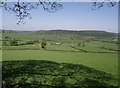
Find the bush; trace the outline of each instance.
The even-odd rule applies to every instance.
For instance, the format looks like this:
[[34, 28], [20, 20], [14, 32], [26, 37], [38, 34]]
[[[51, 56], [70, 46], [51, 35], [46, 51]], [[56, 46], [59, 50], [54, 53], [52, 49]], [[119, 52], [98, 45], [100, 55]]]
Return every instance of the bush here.
[[44, 38], [41, 44], [41, 48], [45, 49], [47, 44], [46, 40]]
[[11, 40], [10, 41], [10, 45], [13, 46], [18, 46], [18, 44], [17, 40], [13, 39]]

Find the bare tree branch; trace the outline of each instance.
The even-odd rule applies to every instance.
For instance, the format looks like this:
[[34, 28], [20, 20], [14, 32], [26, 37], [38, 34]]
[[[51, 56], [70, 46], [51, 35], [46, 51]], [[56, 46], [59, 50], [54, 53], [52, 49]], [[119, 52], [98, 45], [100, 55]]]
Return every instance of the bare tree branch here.
[[106, 4], [108, 7], [112, 7], [116, 5], [116, 2], [108, 2], [102, 1], [104, 2], [94, 2], [93, 5], [92, 10], [95, 10], [101, 8]]
[[[42, 6], [43, 9], [51, 13], [52, 13], [62, 8], [63, 7], [62, 4], [61, 4], [57, 2], [51, 2], [48, 0], [43, 0], [41, 3], [41, 0], [38, 0], [38, 2], [33, 2], [35, 3], [29, 2], [20, 2], [20, 0], [16, 1], [18, 2], [0, 2], [0, 7], [4, 7], [2, 8], [10, 12], [14, 13], [18, 20], [17, 24], [22, 24], [20, 23], [24, 24], [25, 23], [24, 19], [25, 21], [25, 18], [27, 18], [31, 19], [32, 17], [29, 11], [33, 9], [38, 9], [39, 6]], [[116, 5], [116, 2], [108, 2], [102, 1], [104, 2], [95, 2], [93, 3], [92, 10], [95, 10], [101, 8], [106, 4], [108, 7], [112, 7]]]
[[[56, 2], [40, 2], [41, 6], [42, 4], [43, 9], [48, 11], [49, 12], [54, 12], [60, 9], [61, 7], [62, 9], [62, 4], [60, 4]], [[41, 0], [39, 0], [39, 1], [40, 1]]]
[[43, 2], [40, 1], [40, 0], [37, 2], [31, 3], [33, 2], [20, 2], [20, 0], [16, 1], [18, 2], [2, 2], [1, 1], [0, 6], [4, 8], [2, 9], [4, 9], [15, 14], [15, 15], [18, 19], [18, 20], [17, 24], [21, 24], [20, 23], [24, 24], [25, 23], [24, 19], [25, 21], [25, 18], [27, 18], [31, 19], [32, 18], [30, 12], [29, 11], [33, 9], [36, 9], [40, 6], [42, 6], [44, 10], [48, 11], [49, 12], [54, 12], [58, 10], [62, 7], [62, 5], [56, 2], [49, 2], [49, 0], [46, 1], [46, 0]]

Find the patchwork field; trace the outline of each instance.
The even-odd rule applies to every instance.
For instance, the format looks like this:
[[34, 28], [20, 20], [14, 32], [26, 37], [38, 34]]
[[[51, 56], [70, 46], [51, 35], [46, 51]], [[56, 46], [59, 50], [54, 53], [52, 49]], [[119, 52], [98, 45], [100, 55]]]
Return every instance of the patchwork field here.
[[[104, 86], [99, 88], [114, 88], [117, 86], [118, 72], [118, 53], [119, 55], [118, 43], [117, 43], [111, 40], [115, 37], [113, 37], [105, 40], [105, 38], [101, 38], [101, 39], [96, 37], [92, 38], [87, 36], [83, 37], [74, 35], [52, 35], [35, 33], [23, 33], [20, 32], [16, 33], [3, 33], [3, 42], [9, 42], [11, 38], [16, 40], [18, 44], [18, 45], [14, 46], [8, 45], [3, 45], [2, 50], [3, 70], [4, 78], [3, 76], [5, 82], [9, 82], [9, 86], [14, 86], [18, 84], [22, 86], [25, 85], [34, 86], [31, 88], [36, 88], [35, 85], [30, 85], [34, 80], [37, 86], [45, 86], [45, 88], [49, 88], [65, 86], [67, 87], [74, 88], [75, 86], [80, 87], [79, 83], [81, 84], [82, 88], [89, 88], [91, 87], [90, 86], [94, 86], [96, 85], [90, 85], [89, 82], [96, 82], [98, 87], [99, 86]], [[40, 42], [44, 39], [48, 42], [45, 48], [41, 48]], [[65, 77], [64, 70], [66, 74], [72, 71], [74, 71], [74, 73], [69, 76], [74, 76], [71, 79], [68, 75]], [[58, 83], [53, 82], [54, 79], [58, 80]], [[46, 62], [45, 67], [41, 68], [38, 67], [43, 66]], [[32, 72], [30, 71], [37, 72], [37, 74], [32, 74]], [[104, 77], [106, 78], [104, 79], [99, 75], [96, 74], [100, 74]], [[11, 77], [14, 72], [15, 77], [11, 78]], [[21, 67], [25, 67], [27, 69], [21, 69]], [[9, 71], [10, 76], [6, 76]], [[26, 76], [26, 80], [21, 78]], [[76, 79], [77, 76], [81, 77], [79, 78], [81, 79]], [[59, 64], [62, 67], [62, 68], [59, 68]], [[37, 75], [42, 74], [42, 77]], [[31, 73], [32, 77], [30, 79], [30, 75]], [[41, 77], [41, 81], [39, 83], [38, 79], [39, 81]], [[7, 40], [4, 40], [6, 36]], [[53, 72], [54, 75], [50, 74]], [[63, 82], [65, 84], [60, 84]], [[97, 87], [92, 87], [90, 88], [95, 88]], [[66, 68], [63, 70], [61, 69]], [[57, 73], [57, 76], [53, 76], [56, 75]], [[98, 78], [96, 78], [97, 75]], [[50, 70], [53, 69], [55, 70]], [[25, 72], [28, 71], [27, 73]], [[20, 82], [23, 81], [22, 83]]]

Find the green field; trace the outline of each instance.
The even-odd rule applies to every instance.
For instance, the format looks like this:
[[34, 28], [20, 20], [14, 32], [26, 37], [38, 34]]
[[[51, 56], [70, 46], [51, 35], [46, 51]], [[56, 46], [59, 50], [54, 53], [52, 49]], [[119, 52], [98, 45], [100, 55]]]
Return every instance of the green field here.
[[[62, 35], [64, 36], [58, 35], [41, 35], [34, 33], [4, 33], [3, 36], [3, 40], [5, 36], [9, 36], [11, 38], [18, 40], [18, 43], [21, 44], [25, 43], [25, 42], [37, 40], [42, 41], [43, 38], [46, 39], [47, 43], [47, 45], [45, 49], [42, 49], [40, 45], [37, 43], [31, 44], [27, 44], [15, 46], [3, 46], [2, 49], [3, 66], [7, 66], [6, 63], [9, 62], [13, 63], [15, 61], [23, 61], [23, 62], [33, 60], [33, 64], [35, 60], [36, 61], [40, 61], [42, 60], [49, 61], [56, 62], [60, 64], [64, 63], [69, 64], [80, 65], [93, 69], [104, 72], [107, 74], [110, 74], [113, 78], [109, 79], [108, 83], [107, 81], [108, 85], [110, 80], [111, 81], [110, 84], [112, 83], [112, 85], [117, 85], [118, 71], [118, 55], [119, 51], [118, 48], [118, 44], [106, 40], [106, 42], [104, 42], [100, 40], [89, 40], [87, 37], [82, 39], [77, 38], [72, 40], [70, 39], [74, 37], [74, 35]], [[49, 45], [50, 41], [58, 43], [62, 43], [60, 45], [54, 44], [52, 46], [50, 43]], [[6, 71], [7, 71], [12, 68], [6, 69], [8, 68], [4, 68], [5, 70]], [[81, 46], [77, 44], [81, 42]], [[48, 68], [49, 70], [49, 67], [46, 67], [46, 69]], [[10, 64], [14, 66], [16, 65]], [[87, 74], [91, 75], [89, 73], [89, 72]], [[13, 80], [17, 80], [16, 78]], [[67, 70], [69, 68], [68, 66]], [[94, 79], [94, 78], [95, 77], [91, 78]], [[74, 73], [77, 74], [79, 73]], [[84, 47], [83, 45], [84, 43]], [[33, 65], [32, 63], [31, 65]], [[56, 67], [55, 69], [57, 69]], [[98, 80], [97, 78], [96, 80]], [[17, 62], [16, 63], [17, 65]], [[5, 62], [5, 65], [4, 64]], [[74, 69], [75, 71], [75, 68]]]
[[81, 64], [91, 67], [96, 68], [96, 69], [111, 73], [117, 76], [118, 74], [118, 55], [116, 54], [107, 54], [91, 53], [75, 52], [64, 52], [54, 51], [38, 50], [3, 50], [3, 59], [4, 57], [3, 61], [19, 60], [48, 60], [58, 62], [63, 62], [61, 63], [65, 62], [68, 63]]

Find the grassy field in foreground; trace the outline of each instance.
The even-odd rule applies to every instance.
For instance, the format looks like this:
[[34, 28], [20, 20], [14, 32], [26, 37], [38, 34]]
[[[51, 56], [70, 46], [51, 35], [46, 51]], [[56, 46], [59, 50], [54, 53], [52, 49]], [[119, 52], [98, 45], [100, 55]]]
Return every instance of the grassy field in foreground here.
[[3, 61], [20, 60], [47, 60], [52, 61], [65, 63], [82, 64], [86, 66], [94, 68], [100, 70], [113, 74], [117, 76], [118, 74], [118, 56], [117, 54], [101, 53], [91, 53], [75, 52], [65, 52], [55, 51], [39, 50], [3, 50]]
[[19, 88], [116, 88], [118, 87], [117, 83], [117, 79], [112, 76], [111, 74], [100, 71], [93, 68], [90, 68], [86, 66], [76, 64], [62, 63], [58, 63], [50, 61], [42, 60], [26, 60], [26, 61], [21, 60], [17, 61], [18, 60], [14, 61], [4, 61], [3, 64], [3, 79], [7, 84], [6, 83], [7, 88], [15, 88], [15, 86], [19, 86]]
[[[59, 35], [55, 34], [55, 35], [50, 34], [52, 35], [41, 34], [33, 32], [28, 33], [24, 32], [19, 32], [15, 33], [3, 33], [3, 44], [2, 49], [3, 79], [2, 81], [6, 82], [9, 86], [5, 88], [13, 88], [17, 85], [21, 88], [40, 88], [40, 86], [45, 86], [43, 87], [46, 88], [49, 86], [59, 86], [59, 88], [66, 88], [62, 86], [67, 86], [67, 88], [76, 88], [75, 85], [79, 86], [78, 88], [95, 88], [99, 86], [99, 88], [116, 88], [118, 80], [118, 52], [119, 54], [118, 45], [118, 41], [114, 41], [112, 40], [117, 38], [113, 37], [109, 38], [110, 37], [104, 38], [104, 37], [100, 35], [102, 37], [96, 36], [96, 37], [85, 35], [87, 36], [70, 35], [69, 33], [65, 36], [63, 32], [63, 35]], [[42, 45], [43, 39], [46, 44], [45, 48], [42, 47]], [[10, 39], [15, 39], [14, 42]], [[46, 84], [47, 87], [45, 87]], [[111, 86], [113, 87], [108, 87]]]

